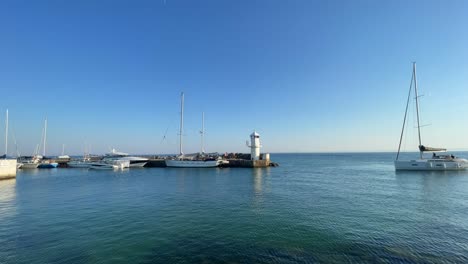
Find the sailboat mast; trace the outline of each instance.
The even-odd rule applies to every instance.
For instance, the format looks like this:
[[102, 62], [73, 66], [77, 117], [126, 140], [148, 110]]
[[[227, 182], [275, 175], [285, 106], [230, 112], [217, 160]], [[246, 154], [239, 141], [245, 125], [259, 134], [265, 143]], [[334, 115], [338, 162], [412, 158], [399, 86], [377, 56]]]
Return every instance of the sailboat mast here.
[[43, 149], [43, 157], [45, 157], [46, 149], [46, 143], [47, 127], [47, 117], [45, 120], [44, 130], [44, 134]]
[[401, 133], [399, 143], [398, 150], [396, 158], [396, 160], [398, 160], [401, 148], [402, 140], [407, 118], [408, 108], [410, 101], [411, 94], [413, 82], [414, 76], [414, 72], [413, 72], [410, 83], [410, 85], [408, 93], [407, 100], [404, 117]]
[[180, 139], [179, 154], [182, 155], [183, 155], [183, 151], [182, 149], [183, 143], [182, 139], [183, 129], [183, 120], [184, 102], [184, 94], [182, 91], [181, 96], [181, 112], [180, 125], [180, 129], [179, 133]]
[[5, 131], [5, 159], [8, 152], [8, 108], [6, 111]]
[[201, 153], [203, 154], [205, 153], [204, 144], [204, 135], [205, 131], [204, 126], [204, 112], [202, 112], [202, 130], [200, 131], [201, 135]]
[[[420, 125], [419, 109], [418, 96], [417, 86], [416, 69], [416, 64], [417, 63], [413, 62], [413, 70], [415, 89], [415, 95], [416, 105], [417, 123], [418, 132], [419, 146], [418, 146], [419, 148], [422, 144], [421, 140]], [[422, 155], [423, 153], [420, 149], [420, 157], [422, 160]]]

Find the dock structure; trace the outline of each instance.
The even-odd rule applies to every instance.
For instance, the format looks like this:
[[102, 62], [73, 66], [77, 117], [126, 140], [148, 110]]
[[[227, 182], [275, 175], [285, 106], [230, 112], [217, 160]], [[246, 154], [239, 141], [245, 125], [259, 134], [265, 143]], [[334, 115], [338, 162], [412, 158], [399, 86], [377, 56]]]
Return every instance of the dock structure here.
[[269, 167], [271, 162], [269, 161], [271, 160], [253, 160], [235, 159], [228, 159], [227, 161], [230, 163], [224, 164], [223, 163], [222, 167], [229, 167], [236, 168], [240, 167], [245, 168], [256, 168]]
[[[274, 166], [278, 166], [278, 164], [273, 162], [269, 159], [269, 155], [260, 154], [260, 160], [254, 160], [250, 159], [250, 154], [236, 153], [225, 154], [224, 160], [229, 162], [228, 163], [224, 163], [219, 167], [228, 168], [260, 168]], [[165, 159], [161, 158], [150, 158], [145, 166], [146, 167], [166, 167]]]
[[16, 177], [17, 163], [16, 159], [0, 159], [0, 180], [7, 179], [15, 178]]

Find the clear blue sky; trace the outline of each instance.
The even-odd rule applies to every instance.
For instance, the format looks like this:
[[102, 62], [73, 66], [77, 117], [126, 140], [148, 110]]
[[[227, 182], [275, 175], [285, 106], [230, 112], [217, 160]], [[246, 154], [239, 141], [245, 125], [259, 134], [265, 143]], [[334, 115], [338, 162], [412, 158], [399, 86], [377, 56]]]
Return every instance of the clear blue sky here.
[[[94, 153], [104, 153], [112, 146], [129, 153], [176, 153], [178, 149], [179, 93], [185, 91], [185, 152], [196, 152], [200, 145], [201, 112], [206, 112], [206, 151], [249, 152], [244, 143], [254, 128], [261, 134], [265, 152], [394, 151], [397, 147], [408, 86], [411, 76], [411, 61], [417, 61], [419, 86], [424, 96], [421, 103], [423, 123], [433, 124], [423, 130], [423, 139], [427, 144], [468, 149], [468, 128], [466, 116], [468, 112], [468, 1], [269, 1], [170, 0], [136, 1], [24, 1], [0, 1], [0, 110], [10, 109], [10, 134], [15, 134], [21, 154], [31, 154], [40, 140], [44, 117], [48, 118], [48, 155], [59, 154], [64, 143], [69, 154], [81, 154], [86, 142]], [[10, 136], [10, 150], [15, 149]]]

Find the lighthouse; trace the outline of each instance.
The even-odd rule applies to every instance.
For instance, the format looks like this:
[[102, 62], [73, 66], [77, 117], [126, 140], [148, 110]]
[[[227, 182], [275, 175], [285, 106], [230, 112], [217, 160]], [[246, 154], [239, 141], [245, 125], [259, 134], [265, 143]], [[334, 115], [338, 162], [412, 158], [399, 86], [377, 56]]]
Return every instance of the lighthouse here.
[[247, 141], [247, 146], [251, 148], [251, 160], [260, 160], [260, 146], [261, 148], [260, 140], [260, 136], [255, 130], [250, 136], [250, 146]]

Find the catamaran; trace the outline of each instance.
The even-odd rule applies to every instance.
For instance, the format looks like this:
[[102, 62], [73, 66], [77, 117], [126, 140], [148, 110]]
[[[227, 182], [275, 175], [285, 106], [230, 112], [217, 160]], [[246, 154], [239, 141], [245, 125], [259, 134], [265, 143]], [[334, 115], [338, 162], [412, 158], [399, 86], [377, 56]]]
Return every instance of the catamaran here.
[[[413, 63], [413, 69], [410, 87], [408, 94], [407, 102], [401, 134], [396, 159], [394, 163], [396, 170], [414, 170], [418, 171], [427, 170], [431, 171], [462, 170], [468, 168], [468, 160], [456, 157], [452, 154], [435, 154], [441, 152], [446, 152], [446, 148], [439, 148], [429, 147], [422, 144], [420, 127], [421, 129], [419, 114], [419, 108], [417, 84], [416, 73], [416, 63]], [[399, 160], [402, 141], [407, 117], [408, 107], [410, 101], [413, 85], [414, 83], [414, 89], [416, 109], [417, 124], [419, 145], [419, 158], [411, 160]], [[432, 156], [428, 158], [423, 157], [425, 152], [432, 152]]]
[[179, 138], [179, 155], [174, 159], [166, 159], [165, 162], [167, 167], [189, 168], [189, 167], [194, 168], [203, 168], [218, 167], [222, 162], [220, 159], [209, 156], [204, 153], [204, 113], [202, 116], [202, 130], [200, 131], [202, 138], [202, 151], [200, 154], [190, 155], [184, 155], [182, 147], [183, 123], [184, 99], [184, 93], [181, 93], [181, 110]]

